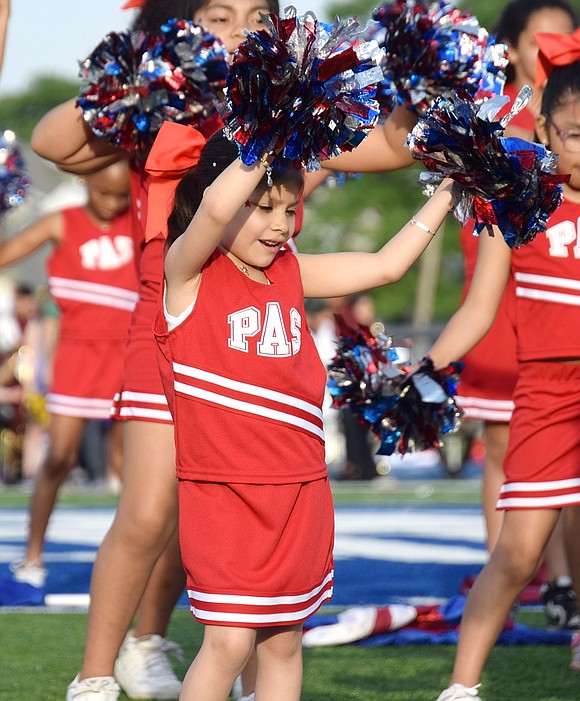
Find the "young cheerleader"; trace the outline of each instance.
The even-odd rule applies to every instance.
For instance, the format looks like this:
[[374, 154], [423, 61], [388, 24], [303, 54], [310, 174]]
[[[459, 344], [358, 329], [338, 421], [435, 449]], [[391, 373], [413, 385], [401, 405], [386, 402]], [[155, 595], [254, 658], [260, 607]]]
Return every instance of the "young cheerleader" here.
[[[483, 336], [492, 322], [508, 278], [515, 286], [514, 322], [517, 336], [518, 378], [514, 394], [515, 405], [504, 466], [506, 475], [496, 507], [504, 512], [499, 538], [489, 560], [473, 586], [464, 612], [451, 686], [440, 695], [438, 701], [463, 701], [479, 697], [478, 688], [483, 668], [513, 602], [538, 569], [544, 548], [563, 509], [570, 568], [577, 592], [580, 585], [580, 564], [577, 545], [580, 528], [580, 412], [580, 323], [577, 290], [580, 266], [576, 248], [580, 207], [580, 35], [578, 31], [570, 36], [541, 34], [536, 36], [544, 62], [551, 61], [553, 45], [561, 55], [545, 86], [535, 130], [543, 144], [559, 154], [558, 172], [572, 174], [564, 188], [565, 202], [551, 217], [546, 231], [527, 246], [511, 251], [500, 236], [481, 236], [476, 270], [468, 296], [432, 347], [430, 355], [437, 367], [466, 352]], [[574, 637], [572, 669], [580, 669], [580, 637]]]
[[[505, 43], [508, 47], [509, 64], [506, 70], [506, 84], [503, 91], [510, 99], [510, 105], [525, 84], [535, 85], [536, 63], [538, 48], [535, 36], [539, 32], [570, 33], [578, 26], [577, 11], [565, 0], [510, 0], [503, 9], [493, 30], [497, 40]], [[512, 119], [509, 126], [510, 135], [530, 140], [533, 136], [536, 118], [540, 112], [541, 91], [536, 91], [525, 108]]]
[[[487, 547], [490, 552], [496, 543], [501, 527], [502, 513], [495, 508], [498, 492], [504, 480], [503, 463], [509, 435], [509, 423], [513, 408], [512, 396], [517, 376], [516, 339], [508, 309], [514, 300], [514, 289], [508, 284], [492, 326], [483, 339], [462, 360], [466, 363], [458, 388], [457, 400], [464, 412], [464, 418], [483, 421], [483, 436], [486, 450], [482, 476], [482, 503], [487, 535]], [[512, 0], [503, 9], [494, 30], [498, 41], [504, 41], [508, 46], [510, 63], [506, 70], [507, 80], [504, 92], [510, 99], [509, 108], [520, 90], [525, 84], [534, 85], [538, 47], [534, 35], [539, 32], [570, 33], [577, 27], [577, 19], [574, 10], [565, 0]], [[548, 623], [555, 627], [569, 627], [578, 625], [578, 617], [564, 550], [562, 528], [558, 526], [546, 549], [545, 558], [546, 569], [550, 582], [544, 585], [543, 596]], [[540, 91], [536, 91], [530, 102], [511, 120], [506, 129], [506, 135], [533, 140], [535, 117], [539, 110]], [[476, 261], [479, 238], [474, 236], [472, 223], [461, 230], [461, 244], [465, 260], [464, 298], [470, 286]]]
[[[108, 420], [114, 391], [120, 381], [124, 349], [131, 313], [137, 299], [137, 284], [129, 210], [129, 171], [127, 161], [123, 160], [86, 177], [88, 204], [46, 215], [15, 236], [0, 242], [0, 266], [6, 266], [28, 255], [46, 243], [53, 243], [54, 249], [47, 261], [48, 282], [51, 295], [60, 308], [60, 328], [47, 404], [50, 415], [48, 452], [36, 477], [30, 505], [29, 531], [25, 558], [12, 566], [14, 580], [43, 588], [46, 572], [42, 559], [44, 537], [60, 486], [76, 463], [83, 429], [87, 419]], [[116, 428], [111, 435], [110, 464], [115, 474], [121, 475], [121, 433]]]
[[[184, 586], [176, 531], [177, 508], [173, 438], [173, 425], [155, 362], [155, 343], [150, 330], [163, 270], [162, 255], [164, 240], [160, 234], [147, 241], [140, 221], [136, 232], [141, 250], [139, 300], [133, 317], [126, 354], [124, 379], [116, 417], [124, 421], [123, 490], [112, 527], [102, 543], [93, 570], [86, 646], [82, 670], [69, 687], [67, 701], [115, 701], [120, 693], [113, 672], [130, 697], [178, 698], [180, 685], [165, 655], [170, 645], [164, 638], [172, 609]], [[50, 111], [34, 130], [31, 143], [36, 152], [69, 172], [86, 173], [119, 157], [120, 152], [91, 134], [73, 100]], [[277, 1], [187, 0], [160, 0], [144, 5], [135, 25], [154, 28], [153, 21], [174, 16], [187, 17], [215, 32], [232, 52], [243, 37], [244, 27], [254, 27], [259, 12], [278, 11]], [[375, 129], [357, 149], [332, 160], [332, 168], [355, 171], [379, 171], [409, 166], [412, 161], [404, 144], [415, 119], [405, 107], [395, 110], [383, 128]], [[143, 215], [147, 209], [144, 188], [140, 187], [144, 174], [142, 164], [134, 164], [132, 198], [133, 212]], [[317, 173], [309, 174], [305, 194], [321, 181]], [[120, 648], [138, 605], [140, 611], [134, 628]]]
[[237, 148], [219, 132], [208, 141], [195, 168], [179, 184], [170, 221], [165, 276], [164, 309], [159, 311], [154, 328], [163, 357], [160, 366], [175, 422], [181, 546], [192, 612], [205, 626], [204, 642], [183, 683], [181, 700], [226, 700], [233, 682], [256, 647], [257, 653], [256, 699], [298, 700], [302, 681], [301, 634], [303, 621], [332, 595], [333, 510], [324, 457], [321, 405], [325, 386], [325, 372], [306, 324], [304, 297], [333, 297], [351, 294], [399, 280], [427, 246], [451, 207], [451, 182], [446, 180], [416, 216], [378, 252], [303, 255], [281, 250], [295, 229], [295, 217], [303, 183], [301, 172], [291, 168], [273, 173], [270, 187], [264, 170], [267, 154], [253, 166], [244, 166], [237, 156]]

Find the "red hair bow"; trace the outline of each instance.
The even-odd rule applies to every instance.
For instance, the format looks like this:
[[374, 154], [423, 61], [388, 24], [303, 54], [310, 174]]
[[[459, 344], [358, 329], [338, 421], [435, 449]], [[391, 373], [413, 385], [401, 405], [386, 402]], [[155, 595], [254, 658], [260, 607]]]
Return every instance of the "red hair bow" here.
[[124, 3], [121, 9], [125, 10], [138, 8], [142, 8], [146, 4], [146, 0], [128, 0], [128, 1]]
[[198, 162], [201, 151], [206, 141], [203, 135], [192, 127], [173, 122], [164, 121], [152, 146], [145, 165], [145, 171], [150, 175], [149, 182], [147, 212], [145, 231], [145, 240], [149, 241], [160, 233], [167, 237], [167, 220], [172, 208], [175, 189], [183, 176]]
[[539, 48], [538, 57], [536, 67], [536, 86], [541, 86], [555, 67], [570, 65], [575, 62], [580, 60], [580, 29], [577, 30], [571, 34], [549, 33], [538, 33], [534, 35]]

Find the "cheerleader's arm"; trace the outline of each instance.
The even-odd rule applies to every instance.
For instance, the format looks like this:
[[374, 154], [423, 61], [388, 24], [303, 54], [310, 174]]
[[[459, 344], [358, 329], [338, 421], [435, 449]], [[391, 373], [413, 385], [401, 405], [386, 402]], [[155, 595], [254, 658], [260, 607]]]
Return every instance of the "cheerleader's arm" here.
[[510, 274], [511, 251], [500, 232], [496, 230], [493, 237], [485, 233], [481, 234], [482, 238], [478, 246], [478, 256], [473, 278], [465, 300], [448, 322], [428, 353], [436, 367], [446, 367], [450, 362], [462, 357], [483, 338], [493, 323]]
[[125, 157], [125, 153], [95, 136], [84, 120], [82, 110], [76, 106], [76, 99], [72, 99], [50, 110], [36, 125], [31, 136], [31, 148], [40, 156], [51, 161], [60, 168], [68, 172], [83, 175], [99, 170]]

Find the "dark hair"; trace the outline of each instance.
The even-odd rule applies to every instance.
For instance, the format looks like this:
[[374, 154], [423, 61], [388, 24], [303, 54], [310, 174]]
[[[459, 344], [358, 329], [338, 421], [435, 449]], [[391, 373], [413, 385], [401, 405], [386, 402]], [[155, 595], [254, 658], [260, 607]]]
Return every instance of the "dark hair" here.
[[[568, 14], [575, 28], [578, 26], [578, 18], [576, 10], [565, 0], [512, 0], [505, 5], [492, 32], [498, 41], [509, 41], [513, 46], [517, 45], [520, 36], [528, 25], [533, 14], [544, 9], [560, 9]], [[507, 83], [513, 82], [515, 78], [515, 72], [514, 67], [508, 64], [506, 74]]]
[[[185, 230], [199, 207], [205, 190], [238, 156], [238, 149], [235, 143], [227, 139], [222, 129], [211, 136], [202, 149], [198, 163], [184, 176], [176, 188], [172, 210], [168, 218], [168, 227], [167, 248], [171, 245]], [[278, 185], [286, 183], [294, 183], [302, 187], [303, 179], [301, 170], [290, 167], [277, 170], [273, 169], [271, 174], [273, 185]], [[267, 188], [267, 173], [256, 189]]]
[[580, 95], [580, 60], [568, 65], [554, 67], [547, 81], [543, 90], [541, 108], [541, 113], [547, 117], [549, 117], [562, 105], [566, 102], [569, 97]]
[[[132, 28], [135, 29], [142, 29], [146, 31], [156, 31], [163, 23], [172, 18], [188, 19], [195, 20], [195, 14], [206, 6], [209, 0], [148, 0], [139, 13], [134, 22]], [[278, 0], [266, 0], [269, 11], [274, 13], [279, 14], [279, 4]]]

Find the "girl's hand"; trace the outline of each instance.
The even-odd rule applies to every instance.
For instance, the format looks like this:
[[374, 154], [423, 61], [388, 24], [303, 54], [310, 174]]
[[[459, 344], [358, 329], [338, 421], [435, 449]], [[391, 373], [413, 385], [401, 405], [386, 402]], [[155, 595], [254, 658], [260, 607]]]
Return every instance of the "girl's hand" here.
[[456, 184], [454, 180], [450, 178], [444, 178], [436, 190], [436, 193], [441, 193], [448, 196], [449, 202], [448, 211], [450, 212], [454, 209], [455, 205], [455, 198]]

